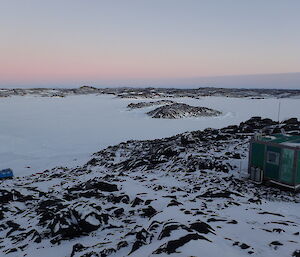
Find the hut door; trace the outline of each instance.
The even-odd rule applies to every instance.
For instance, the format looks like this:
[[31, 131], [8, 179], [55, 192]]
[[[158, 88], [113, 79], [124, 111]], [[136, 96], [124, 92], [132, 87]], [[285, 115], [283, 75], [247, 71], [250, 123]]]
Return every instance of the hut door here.
[[265, 168], [266, 168], [265, 174], [267, 178], [278, 180], [279, 178], [279, 169], [280, 159], [281, 149], [276, 147], [271, 146], [267, 146], [266, 159], [266, 164]]
[[288, 149], [282, 149], [282, 158], [280, 172], [280, 180], [286, 183], [291, 184], [292, 184], [293, 180], [294, 156], [294, 150]]

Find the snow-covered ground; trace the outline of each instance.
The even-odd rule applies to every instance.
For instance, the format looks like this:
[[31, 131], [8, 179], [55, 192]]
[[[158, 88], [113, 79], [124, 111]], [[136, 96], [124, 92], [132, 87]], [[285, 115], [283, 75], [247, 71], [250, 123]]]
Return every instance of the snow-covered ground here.
[[[221, 254], [225, 257], [253, 256], [258, 257], [299, 257], [300, 251], [299, 235], [300, 231], [300, 194], [284, 191], [264, 184], [260, 185], [255, 184], [240, 172], [239, 162], [247, 160], [249, 139], [262, 128], [277, 123], [270, 120], [254, 118], [236, 126], [224, 128], [220, 130], [207, 129], [203, 131], [190, 132], [158, 140], [132, 141], [109, 147], [94, 154], [87, 164], [74, 169], [58, 168], [39, 174], [19, 177], [1, 182], [0, 195], [0, 256], [17, 257], [29, 256], [34, 257], [93, 257], [119, 257], [170, 256], [174, 257], [197, 256], [217, 257]], [[282, 124], [287, 131], [300, 132], [300, 121], [293, 124]]]
[[[131, 139], [152, 139], [170, 136], [186, 131], [201, 130], [208, 127], [219, 128], [233, 124], [237, 124], [253, 116], [259, 116], [271, 118], [277, 121], [279, 99], [259, 99], [216, 97], [206, 97], [199, 99], [183, 98], [177, 99], [172, 97], [172, 100], [196, 106], [203, 106], [222, 111], [225, 114], [219, 117], [189, 118], [175, 120], [153, 119], [144, 114], [155, 107], [144, 108], [130, 111], [126, 108], [130, 102], [150, 101], [154, 100], [121, 99], [108, 95], [82, 95], [80, 96], [70, 96], [63, 98], [37, 97], [32, 96], [0, 98], [0, 168], [13, 168], [16, 175], [20, 176], [38, 172], [57, 166], [74, 166], [82, 164], [90, 158], [90, 154], [108, 146], [112, 145]], [[292, 117], [300, 117], [300, 99], [281, 99], [280, 120]]]

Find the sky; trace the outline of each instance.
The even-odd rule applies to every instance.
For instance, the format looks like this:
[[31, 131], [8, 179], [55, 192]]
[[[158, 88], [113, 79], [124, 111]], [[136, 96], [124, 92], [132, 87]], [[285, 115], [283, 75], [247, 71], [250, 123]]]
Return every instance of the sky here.
[[300, 0], [294, 0], [154, 0], [87, 0], [53, 0], [49, 1], [31, 0], [0, 0], [0, 87], [45, 86], [79, 86], [83, 84], [90, 84], [98, 86], [171, 86], [190, 87], [211, 85], [222, 87], [275, 87], [300, 88]]

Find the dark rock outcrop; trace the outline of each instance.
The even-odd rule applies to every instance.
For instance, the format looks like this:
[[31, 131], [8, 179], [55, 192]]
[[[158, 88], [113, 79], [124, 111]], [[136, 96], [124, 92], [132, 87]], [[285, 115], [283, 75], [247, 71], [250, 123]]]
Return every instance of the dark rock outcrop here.
[[168, 105], [156, 108], [156, 109], [146, 113], [153, 118], [177, 119], [179, 118], [190, 117], [201, 117], [218, 116], [223, 114], [219, 111], [204, 107], [198, 107], [192, 106], [182, 103], [175, 103]]

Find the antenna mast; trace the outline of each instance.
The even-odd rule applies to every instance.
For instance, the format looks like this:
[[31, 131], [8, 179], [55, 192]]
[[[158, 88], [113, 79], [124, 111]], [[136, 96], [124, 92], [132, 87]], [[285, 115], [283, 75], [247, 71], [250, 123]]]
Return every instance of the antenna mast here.
[[279, 98], [278, 112], [278, 125], [280, 122], [280, 111], [281, 103]]

